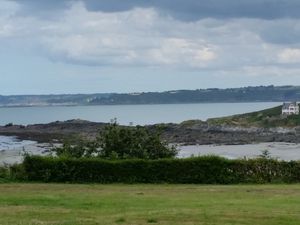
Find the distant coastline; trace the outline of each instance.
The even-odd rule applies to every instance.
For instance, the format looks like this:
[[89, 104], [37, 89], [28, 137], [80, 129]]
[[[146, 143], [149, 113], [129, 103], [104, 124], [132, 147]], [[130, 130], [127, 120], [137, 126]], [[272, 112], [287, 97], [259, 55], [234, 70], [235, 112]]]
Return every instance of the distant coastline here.
[[211, 102], [207, 101], [209, 102], [186, 102], [180, 103], [182, 102], [170, 103], [167, 102], [163, 103], [127, 103], [121, 104], [123, 103], [113, 104], [53, 104], [45, 105], [47, 104], [25, 105], [0, 105], [0, 109], [3, 108], [25, 108], [44, 107], [67, 107], [90, 106], [128, 106], [133, 105], [131, 106], [146, 105], [174, 105], [179, 104], [183, 105], [198, 104], [210, 104], [229, 103], [233, 103], [231, 104], [238, 103], [275, 103], [282, 104], [282, 101], [231, 101], [225, 102], [227, 101], [219, 102]]
[[274, 86], [260, 86], [252, 87], [232, 88], [222, 89], [214, 88], [191, 90], [176, 90], [160, 92], [149, 92], [127, 93], [111, 93], [89, 94], [83, 94], [31, 95], [14, 95], [6, 96], [0, 95], [0, 107], [20, 107], [67, 106], [105, 105], [131, 105], [166, 104], [176, 104], [211, 103], [232, 103], [255, 102], [273, 102], [296, 101], [300, 99], [300, 86]]

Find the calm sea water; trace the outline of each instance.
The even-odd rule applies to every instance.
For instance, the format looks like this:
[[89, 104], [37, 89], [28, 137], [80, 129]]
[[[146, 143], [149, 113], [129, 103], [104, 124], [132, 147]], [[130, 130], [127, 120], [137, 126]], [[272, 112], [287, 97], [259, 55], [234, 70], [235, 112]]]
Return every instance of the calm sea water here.
[[145, 105], [123, 105], [79, 106], [72, 107], [68, 106], [50, 107], [22, 107], [0, 108], [0, 125], [4, 125], [8, 123], [21, 124], [25, 125], [39, 123], [47, 123], [55, 121], [61, 121], [73, 119], [80, 119], [98, 122], [109, 122], [112, 118], [117, 118], [119, 123], [125, 125], [132, 123], [141, 125], [159, 123], [166, 123], [170, 122], [177, 123], [181, 122], [185, 120], [196, 119], [205, 120], [209, 118], [225, 116], [242, 113], [250, 112], [264, 109], [282, 104], [280, 103], [268, 102], [266, 103], [260, 102], [258, 103], [212, 103], [190, 104], [167, 104]]

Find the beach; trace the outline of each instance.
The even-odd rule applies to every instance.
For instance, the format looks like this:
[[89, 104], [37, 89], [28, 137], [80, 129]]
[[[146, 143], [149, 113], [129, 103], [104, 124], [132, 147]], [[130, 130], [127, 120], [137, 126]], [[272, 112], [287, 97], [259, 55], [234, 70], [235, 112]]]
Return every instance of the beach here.
[[[251, 158], [255, 158], [259, 157], [262, 153], [262, 151], [266, 150], [269, 152], [269, 156], [275, 159], [287, 161], [296, 160], [300, 160], [300, 144], [296, 143], [276, 142], [265, 142], [261, 143], [257, 143], [238, 145], [178, 145], [179, 152], [177, 156], [179, 158], [187, 158], [192, 156], [215, 155], [231, 159]], [[38, 155], [47, 155], [51, 154], [51, 149], [61, 144], [43, 143], [39, 143], [35, 141], [24, 140], [20, 140], [13, 136], [0, 136], [0, 165], [9, 165], [21, 162], [25, 154]]]

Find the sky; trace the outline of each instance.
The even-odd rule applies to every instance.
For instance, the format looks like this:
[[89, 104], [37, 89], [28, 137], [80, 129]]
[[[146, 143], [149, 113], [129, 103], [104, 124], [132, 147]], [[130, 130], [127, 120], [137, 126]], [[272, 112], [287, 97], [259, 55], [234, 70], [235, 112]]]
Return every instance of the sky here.
[[239, 87], [265, 85], [300, 85], [300, 0], [121, 0], [0, 0], [0, 95], [29, 94], [96, 93], [158, 91], [186, 89]]

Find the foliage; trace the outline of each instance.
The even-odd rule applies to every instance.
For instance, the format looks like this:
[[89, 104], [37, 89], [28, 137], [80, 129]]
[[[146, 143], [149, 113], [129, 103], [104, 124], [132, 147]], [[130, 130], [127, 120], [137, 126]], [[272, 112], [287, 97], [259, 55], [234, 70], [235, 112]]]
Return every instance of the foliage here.
[[101, 132], [98, 142], [101, 149], [100, 156], [104, 158], [117, 159], [139, 158], [144, 159], [148, 159], [171, 158], [177, 155], [177, 151], [175, 146], [169, 146], [167, 142], [161, 140], [160, 133], [158, 130], [154, 131], [150, 131], [144, 127], [139, 126], [133, 127], [123, 127], [118, 125], [116, 121], [113, 121], [110, 125], [106, 126], [103, 132]]
[[9, 165], [5, 165], [1, 167], [0, 168], [0, 183], [5, 182], [3, 183], [15, 181], [20, 181], [27, 180], [27, 176], [25, 173], [24, 169], [23, 164], [14, 164], [14, 165], [7, 166]]
[[5, 181], [8, 180], [9, 174], [9, 169], [6, 167], [0, 167], [0, 183]]
[[253, 126], [269, 128], [270, 127], [288, 127], [299, 126], [300, 124], [300, 115], [298, 115], [282, 116], [282, 106], [279, 106], [271, 108], [255, 112], [247, 113], [239, 115], [230, 116], [226, 117], [210, 119], [207, 121], [211, 124], [215, 124], [220, 125], [220, 124], [237, 126], [242, 126], [246, 127]]
[[77, 105], [108, 105], [131, 104], [154, 104], [187, 103], [228, 102], [272, 102], [294, 101], [298, 99], [300, 94], [300, 86], [258, 86], [256, 87], [251, 87], [233, 88], [221, 89], [215, 88], [191, 90], [180, 90], [160, 92], [145, 92], [134, 94], [117, 94], [119, 93], [111, 94], [90, 94], [60, 95], [9, 96], [0, 96], [0, 101], [1, 105], [8, 105], [12, 104], [17, 105], [27, 105], [31, 103], [39, 103], [43, 105], [64, 104], [68, 104], [71, 102]]
[[287, 162], [270, 159], [232, 160], [222, 158], [215, 156], [209, 156], [197, 157], [186, 159], [170, 159], [148, 160], [139, 159], [121, 160], [106, 160], [94, 158], [82, 158], [78, 159], [72, 158], [42, 157], [36, 156], [26, 156], [23, 164], [25, 173], [29, 181], [58, 182], [75, 182], [124, 183], [186, 183], [209, 184], [259, 183], [291, 183], [300, 182], [300, 162], [291, 161]]
[[4, 127], [8, 128], [6, 127], [12, 127], [13, 125], [13, 123], [9, 123], [5, 125]]
[[57, 156], [62, 157], [69, 158], [73, 158], [90, 157], [98, 153], [99, 149], [98, 148], [98, 142], [80, 140], [77, 143], [72, 145], [70, 142], [66, 141], [65, 142], [62, 147], [57, 147], [52, 150]]
[[260, 158], [267, 159], [271, 159], [271, 154], [269, 150], [262, 150], [261, 153]]
[[92, 98], [94, 99], [88, 103], [93, 104], [149, 104], [182, 103], [224, 102], [272, 102], [293, 101], [299, 97], [300, 90], [300, 86], [281, 86], [277, 87], [271, 86], [259, 86], [255, 87], [249, 87], [235, 88], [221, 89], [215, 88], [191, 90], [183, 90], [160, 92], [145, 92], [139, 93], [135, 95], [129, 94], [112, 94], [106, 97], [100, 97]]
[[58, 157], [64, 157], [76, 158], [87, 157], [98, 157], [108, 159], [124, 159], [135, 158], [148, 159], [171, 158], [177, 155], [177, 150], [175, 146], [169, 146], [167, 142], [161, 140], [160, 133], [158, 130], [152, 131], [140, 126], [132, 127], [125, 127], [117, 124], [115, 119], [111, 124], [107, 125], [100, 134], [96, 141], [82, 141], [77, 144], [73, 145], [66, 143], [60, 148], [55, 148], [54, 151]]

